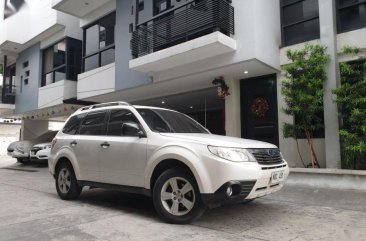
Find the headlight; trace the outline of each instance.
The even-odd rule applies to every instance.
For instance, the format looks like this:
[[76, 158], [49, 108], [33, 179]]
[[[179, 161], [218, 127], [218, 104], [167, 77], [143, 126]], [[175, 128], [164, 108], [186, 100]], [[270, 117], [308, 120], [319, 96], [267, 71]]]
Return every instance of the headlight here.
[[254, 157], [245, 149], [237, 148], [220, 147], [212, 146], [208, 146], [208, 150], [213, 154], [219, 157], [230, 161], [237, 162], [244, 162], [255, 161]]

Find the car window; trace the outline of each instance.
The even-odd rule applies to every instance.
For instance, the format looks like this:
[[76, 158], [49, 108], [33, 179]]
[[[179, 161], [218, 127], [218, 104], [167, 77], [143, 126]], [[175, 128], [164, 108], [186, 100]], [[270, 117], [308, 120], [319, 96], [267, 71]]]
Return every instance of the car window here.
[[197, 122], [185, 115], [181, 113], [174, 111], [159, 109], [138, 109], [138, 111], [148, 125], [152, 131], [164, 133], [207, 133], [209, 132], [205, 129]]
[[102, 112], [96, 112], [88, 113], [88, 114], [84, 119], [82, 122], [82, 124], [80, 130], [80, 135], [102, 135], [104, 134], [103, 129], [104, 131], [104, 127], [106, 112], [104, 111]]
[[82, 121], [85, 115], [86, 114], [79, 114], [81, 115], [76, 115], [70, 118], [68, 122], [65, 125], [62, 131], [63, 133], [73, 135], [77, 134], [78, 131]]
[[138, 124], [138, 121], [134, 114], [130, 111], [125, 109], [120, 109], [118, 110], [113, 110], [111, 111], [109, 120], [107, 128], [107, 135], [112, 136], [136, 136], [136, 133], [126, 132], [123, 131], [123, 125], [128, 123], [129, 124]]

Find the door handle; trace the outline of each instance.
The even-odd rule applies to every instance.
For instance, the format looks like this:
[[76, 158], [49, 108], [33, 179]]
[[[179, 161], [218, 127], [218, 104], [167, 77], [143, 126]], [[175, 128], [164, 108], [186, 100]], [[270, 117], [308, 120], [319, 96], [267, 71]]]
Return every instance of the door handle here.
[[77, 145], [77, 142], [75, 140], [71, 142], [70, 145], [73, 147]]
[[109, 147], [111, 145], [107, 142], [103, 142], [105, 143], [101, 143], [100, 146], [105, 149]]

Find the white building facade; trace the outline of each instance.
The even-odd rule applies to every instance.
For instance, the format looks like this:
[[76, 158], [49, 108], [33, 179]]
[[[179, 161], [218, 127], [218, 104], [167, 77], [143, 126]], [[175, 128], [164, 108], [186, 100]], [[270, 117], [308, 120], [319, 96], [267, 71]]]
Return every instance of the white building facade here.
[[[287, 64], [286, 50], [302, 48], [307, 41], [326, 45], [331, 57], [326, 85], [327, 91], [324, 98], [324, 116], [325, 130], [319, 130], [314, 141], [321, 167], [340, 168], [337, 107], [329, 90], [339, 86], [338, 61], [344, 61], [339, 54], [342, 47], [348, 45], [366, 49], [366, 0], [122, 0], [43, 0], [21, 1], [3, 0], [5, 8], [0, 10], [0, 46], [0, 61], [5, 67], [0, 115], [23, 118], [23, 129], [41, 129], [49, 120], [64, 119], [79, 106], [91, 103], [123, 100], [132, 103], [167, 107], [186, 113], [208, 128], [213, 133], [267, 141], [278, 145], [291, 166], [302, 166], [296, 147], [296, 141], [282, 137], [283, 122], [293, 122], [293, 117], [284, 115], [281, 111], [284, 103], [281, 93], [281, 66]], [[230, 95], [219, 99], [213, 80], [222, 77], [229, 89]], [[304, 159], [310, 160], [305, 140], [300, 140], [300, 151]], [[256, 104], [264, 102], [267, 107], [263, 113], [255, 113]]]

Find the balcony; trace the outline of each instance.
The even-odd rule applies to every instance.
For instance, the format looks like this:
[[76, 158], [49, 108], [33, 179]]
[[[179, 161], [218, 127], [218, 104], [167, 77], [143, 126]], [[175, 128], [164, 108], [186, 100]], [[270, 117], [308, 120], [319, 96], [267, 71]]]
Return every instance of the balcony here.
[[68, 99], [75, 98], [76, 96], [77, 81], [65, 80], [61, 80], [56, 82], [39, 88], [38, 101], [38, 108], [41, 109], [43, 108], [55, 106], [63, 104], [63, 101]]
[[236, 41], [230, 37], [234, 32], [234, 8], [225, 0], [196, 0], [174, 9], [166, 13], [157, 16], [147, 22], [138, 25], [132, 35], [131, 43], [132, 59], [129, 63], [131, 69], [147, 73], [160, 71], [190, 63], [194, 60], [197, 61], [227, 53], [232, 52], [236, 50]]

